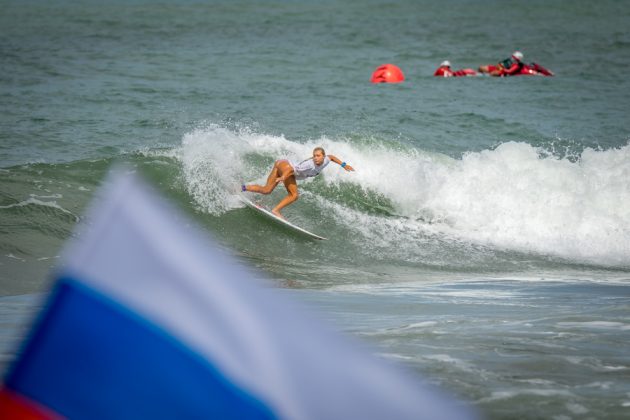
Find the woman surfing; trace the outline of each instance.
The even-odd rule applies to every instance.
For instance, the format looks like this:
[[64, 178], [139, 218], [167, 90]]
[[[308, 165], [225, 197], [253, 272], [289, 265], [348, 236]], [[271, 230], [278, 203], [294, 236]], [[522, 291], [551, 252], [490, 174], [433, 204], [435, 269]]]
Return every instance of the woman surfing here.
[[253, 184], [240, 186], [243, 192], [253, 192], [263, 194], [270, 194], [280, 182], [284, 182], [288, 195], [281, 200], [271, 211], [275, 215], [279, 217], [284, 218], [280, 212], [280, 210], [297, 200], [299, 196], [298, 190], [297, 181], [316, 176], [331, 162], [338, 164], [347, 171], [355, 171], [352, 167], [333, 155], [327, 155], [322, 147], [316, 147], [313, 151], [313, 157], [298, 163], [293, 163], [286, 159], [281, 159], [276, 161], [272, 169], [264, 186]]

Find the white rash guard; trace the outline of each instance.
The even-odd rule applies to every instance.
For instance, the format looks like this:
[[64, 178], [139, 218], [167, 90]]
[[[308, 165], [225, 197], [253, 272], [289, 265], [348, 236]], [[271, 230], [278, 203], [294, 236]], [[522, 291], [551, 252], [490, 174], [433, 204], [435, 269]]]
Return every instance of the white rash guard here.
[[314, 162], [312, 158], [307, 159], [299, 163], [289, 162], [293, 168], [296, 180], [301, 180], [318, 175], [331, 161], [326, 155], [322, 164], [318, 166]]

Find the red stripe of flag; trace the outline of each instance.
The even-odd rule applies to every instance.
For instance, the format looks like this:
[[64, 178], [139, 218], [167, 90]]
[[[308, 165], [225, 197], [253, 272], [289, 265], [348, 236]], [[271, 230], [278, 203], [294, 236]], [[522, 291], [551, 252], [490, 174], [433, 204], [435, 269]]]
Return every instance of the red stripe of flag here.
[[4, 387], [0, 389], [0, 418], [7, 419], [36, 420], [63, 419], [63, 417], [38, 403], [22, 395], [16, 393]]

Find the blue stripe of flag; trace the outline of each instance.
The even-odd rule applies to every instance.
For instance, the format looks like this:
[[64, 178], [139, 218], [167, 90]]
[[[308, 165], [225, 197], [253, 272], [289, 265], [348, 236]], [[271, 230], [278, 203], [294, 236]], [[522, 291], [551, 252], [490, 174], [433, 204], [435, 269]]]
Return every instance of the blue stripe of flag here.
[[30, 338], [18, 362], [14, 364], [5, 384], [13, 390], [37, 401], [62, 415], [72, 418], [213, 418], [272, 419], [276, 417], [268, 406], [229, 380], [212, 363], [185, 346], [163, 330], [123, 306], [83, 284], [70, 278], [61, 278], [53, 291], [47, 308]]

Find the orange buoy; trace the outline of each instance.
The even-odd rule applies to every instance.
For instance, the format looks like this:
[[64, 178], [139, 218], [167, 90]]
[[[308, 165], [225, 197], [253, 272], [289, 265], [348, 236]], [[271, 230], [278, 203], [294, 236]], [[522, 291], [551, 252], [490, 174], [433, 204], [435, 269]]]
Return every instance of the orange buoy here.
[[391, 64], [383, 64], [376, 69], [373, 73], [371, 79], [371, 83], [398, 83], [404, 81], [404, 75], [400, 68], [395, 65]]

